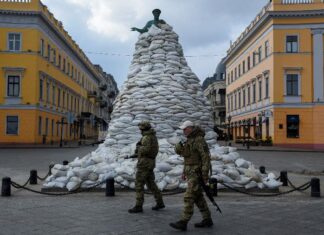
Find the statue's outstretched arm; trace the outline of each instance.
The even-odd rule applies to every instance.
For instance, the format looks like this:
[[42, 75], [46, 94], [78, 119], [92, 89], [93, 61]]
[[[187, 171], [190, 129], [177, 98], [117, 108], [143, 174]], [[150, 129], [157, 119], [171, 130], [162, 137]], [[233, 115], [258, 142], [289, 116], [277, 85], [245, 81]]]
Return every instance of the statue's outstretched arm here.
[[145, 32], [144, 29], [140, 29], [135, 27], [133, 27], [132, 26], [131, 31], [136, 31], [140, 33], [144, 33]]
[[147, 23], [143, 29], [141, 29], [134, 27], [131, 28], [132, 31], [136, 31], [142, 34], [143, 33], [148, 32], [148, 29], [152, 26], [153, 22], [151, 22], [151, 21]]

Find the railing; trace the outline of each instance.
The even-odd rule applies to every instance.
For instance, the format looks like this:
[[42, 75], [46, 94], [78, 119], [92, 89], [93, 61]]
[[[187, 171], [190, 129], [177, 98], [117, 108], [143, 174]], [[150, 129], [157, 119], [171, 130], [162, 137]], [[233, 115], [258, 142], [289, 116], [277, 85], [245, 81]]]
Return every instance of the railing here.
[[31, 0], [0, 0], [0, 2], [16, 3], [30, 3], [33, 1]]
[[[314, 0], [282, 0], [282, 4], [310, 4], [314, 3]], [[323, 0], [322, 1], [323, 3]]]

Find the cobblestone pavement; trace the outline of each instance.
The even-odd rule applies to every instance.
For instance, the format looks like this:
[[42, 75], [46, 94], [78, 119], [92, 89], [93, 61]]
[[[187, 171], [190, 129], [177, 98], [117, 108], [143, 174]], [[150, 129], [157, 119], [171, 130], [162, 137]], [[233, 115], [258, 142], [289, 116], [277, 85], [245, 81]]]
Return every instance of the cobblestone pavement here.
[[[0, 234], [126, 234], [182, 234], [172, 229], [168, 224], [178, 220], [183, 206], [182, 195], [169, 196], [165, 197], [166, 209], [158, 212], [153, 211], [149, 208], [153, 205], [153, 197], [147, 194], [143, 214], [133, 215], [126, 211], [133, 206], [135, 201], [133, 192], [117, 192], [115, 197], [105, 197], [103, 193], [85, 193], [58, 197], [40, 195], [20, 190], [12, 189], [12, 196], [8, 198], [0, 197]], [[194, 228], [193, 223], [202, 220], [197, 208], [185, 234], [305, 234], [324, 234], [324, 198], [311, 198], [309, 190], [303, 193], [297, 192], [283, 196], [267, 198], [252, 197], [241, 194], [220, 192], [219, 197], [215, 198], [223, 211], [223, 215], [218, 214], [213, 206], [209, 204], [215, 224], [213, 228], [203, 229]], [[61, 162], [65, 160], [72, 160], [78, 156], [83, 156], [97, 147], [85, 147], [76, 149], [53, 150], [37, 149], [0, 149], [0, 177], [9, 176], [14, 180], [22, 183], [28, 178], [30, 169], [38, 169], [41, 176], [46, 173], [50, 162]], [[297, 172], [298, 166], [293, 164], [300, 161], [302, 165], [316, 170], [319, 164], [323, 167], [324, 159], [315, 153], [304, 154], [299, 155], [279, 152], [239, 152], [243, 158], [250, 160], [258, 166], [262, 164], [267, 166], [267, 170], [273, 170], [279, 172], [286, 166], [292, 167], [288, 177], [298, 186], [308, 181], [313, 177], [321, 178], [321, 188], [323, 189], [324, 176]], [[41, 184], [32, 187], [40, 190]], [[281, 191], [289, 190], [282, 186]]]
[[[183, 204], [181, 195], [164, 197], [167, 206], [164, 210], [156, 212], [149, 209], [153, 204], [152, 198], [147, 196], [143, 214], [130, 214], [126, 211], [134, 205], [134, 193], [128, 192], [118, 192], [115, 197], [105, 197], [103, 193], [89, 193], [60, 197], [55, 197], [36, 195], [24, 192], [14, 192], [12, 197], [0, 199], [1, 212], [0, 217], [1, 234], [93, 234], [180, 234], [167, 225], [171, 222], [178, 220]], [[189, 224], [187, 234], [271, 234], [309, 234], [316, 235], [324, 234], [324, 200], [310, 197], [306, 195], [298, 193], [291, 195], [272, 198], [257, 198], [228, 193], [224, 193], [215, 199], [224, 211], [222, 216], [209, 204], [214, 222], [214, 227], [202, 229], [194, 228], [193, 223], [202, 220], [196, 207], [195, 213]]]

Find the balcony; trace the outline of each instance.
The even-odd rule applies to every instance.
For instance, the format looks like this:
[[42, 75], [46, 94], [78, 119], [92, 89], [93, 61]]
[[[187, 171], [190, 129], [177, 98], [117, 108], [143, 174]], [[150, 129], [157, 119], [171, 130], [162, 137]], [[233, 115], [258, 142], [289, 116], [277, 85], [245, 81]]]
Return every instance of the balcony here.
[[104, 108], [108, 107], [108, 102], [106, 101], [101, 101], [100, 104], [100, 108]]
[[106, 91], [107, 89], [107, 84], [104, 84], [102, 85], [98, 88], [102, 91]]
[[88, 94], [88, 98], [96, 98], [97, 96], [97, 92], [95, 91], [89, 91]]

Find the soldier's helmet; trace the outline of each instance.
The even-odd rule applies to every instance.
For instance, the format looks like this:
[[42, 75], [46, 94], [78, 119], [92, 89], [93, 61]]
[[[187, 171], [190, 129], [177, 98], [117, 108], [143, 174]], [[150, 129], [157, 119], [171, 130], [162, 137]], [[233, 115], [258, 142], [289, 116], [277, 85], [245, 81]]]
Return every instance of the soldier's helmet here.
[[143, 121], [139, 123], [138, 126], [140, 130], [147, 130], [151, 129], [152, 126], [151, 125], [149, 121]]

